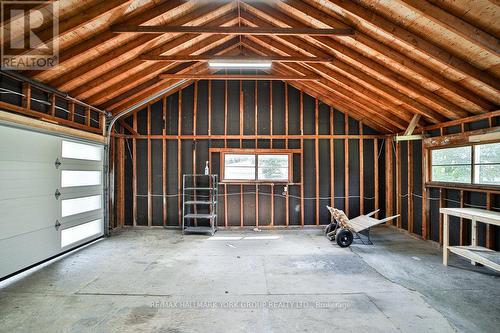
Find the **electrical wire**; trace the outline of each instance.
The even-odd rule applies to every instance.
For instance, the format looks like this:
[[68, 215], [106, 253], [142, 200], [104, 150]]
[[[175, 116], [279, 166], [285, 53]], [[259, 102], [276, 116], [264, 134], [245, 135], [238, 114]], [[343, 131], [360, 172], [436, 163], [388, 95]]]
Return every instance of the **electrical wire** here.
[[[20, 96], [25, 97], [25, 94], [24, 94], [4, 88], [0, 88], [0, 94], [9, 94], [18, 95]], [[51, 106], [52, 104], [53, 103], [47, 101], [38, 99], [31, 96], [30, 100], [44, 105]], [[61, 111], [65, 112], [69, 115], [70, 111], [62, 107], [55, 105], [54, 104], [54, 108]], [[90, 118], [90, 121], [94, 123], [99, 124], [99, 121], [92, 118]], [[85, 118], [86, 117], [77, 113], [74, 113], [74, 115], [81, 118]]]

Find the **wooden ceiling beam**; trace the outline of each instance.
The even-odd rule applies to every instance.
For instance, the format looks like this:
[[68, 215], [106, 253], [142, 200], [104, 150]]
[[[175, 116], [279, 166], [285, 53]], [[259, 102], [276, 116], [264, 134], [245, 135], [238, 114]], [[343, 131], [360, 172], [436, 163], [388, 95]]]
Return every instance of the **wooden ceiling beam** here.
[[[316, 82], [305, 83], [298, 81], [291, 81], [289, 84], [302, 91], [336, 108], [340, 111], [352, 117], [357, 120], [363, 120], [367, 125], [383, 133], [394, 133], [398, 131], [398, 127], [391, 125], [379, 118], [373, 118], [365, 116], [371, 112], [371, 111], [353, 104], [351, 100], [339, 94], [332, 94], [332, 91], [327, 89]], [[282, 66], [278, 66], [273, 70], [284, 75], [295, 72], [285, 68]]]
[[[109, 1], [100, 2], [89, 8], [75, 10], [73, 15], [58, 22], [58, 35], [54, 36], [54, 29], [51, 23], [48, 27], [42, 26], [41, 30], [36, 32], [35, 33], [39, 40], [46, 43], [52, 41], [54, 37], [58, 38], [85, 25], [86, 24], [114, 10], [120, 9], [124, 9], [125, 6], [128, 6], [131, 0], [107, 0]], [[10, 54], [15, 55], [24, 54], [22, 55], [30, 54], [31, 51], [24, 52], [24, 49], [14, 49], [8, 52]], [[24, 36], [25, 40], [30, 40], [29, 32]]]
[[161, 74], [158, 76], [162, 79], [179, 79], [202, 80], [259, 80], [278, 81], [276, 80], [285, 81], [316, 81], [320, 79], [320, 76], [316, 75], [309, 75], [305, 76], [301, 75], [263, 75], [241, 74]]
[[[96, 58], [90, 59], [78, 67], [59, 77], [50, 81], [49, 84], [57, 87], [62, 90], [67, 90], [71, 91], [82, 85], [77, 82], [84, 82], [90, 76], [94, 78], [102, 76], [102, 72], [106, 72], [115, 67], [117, 62], [122, 63], [124, 58], [129, 57], [129, 62], [134, 60], [138, 55], [139, 51], [143, 50], [146, 51], [145, 45], [152, 43], [155, 38], [159, 38], [159, 36], [149, 35], [140, 36], [105, 53]], [[195, 21], [205, 20], [207, 24], [214, 24], [219, 25], [229, 21], [232, 18], [236, 18], [236, 13], [229, 4], [218, 4], [199, 7], [177, 18], [173, 22], [185, 24]], [[183, 35], [178, 37], [180, 37], [187, 41], [197, 36], [195, 35]], [[161, 45], [168, 43], [173, 39], [171, 39], [159, 44]], [[142, 62], [137, 59], [135, 64], [138, 65]], [[159, 45], [154, 45], [156, 50]], [[179, 40], [174, 37], [173, 40]]]
[[462, 38], [472, 43], [477, 45], [491, 53], [496, 54], [500, 54], [500, 41], [494, 36], [445, 11], [438, 7], [426, 1], [414, 0], [403, 0], [403, 2], [409, 6], [419, 14], [458, 35]]
[[370, 10], [359, 5], [353, 1], [333, 0], [329, 0], [320, 4], [307, 0], [307, 2], [314, 5], [329, 14], [340, 17], [342, 21], [356, 28], [356, 30], [362, 31], [384, 42], [389, 40], [382, 38], [384, 34], [394, 38], [389, 46], [397, 49], [406, 54], [412, 58], [452, 79], [463, 78], [458, 80], [461, 84], [471, 89], [480, 95], [496, 104], [500, 104], [500, 81], [495, 77], [475, 67], [466, 61], [455, 56], [440, 47], [384, 18]]
[[[389, 122], [393, 121], [397, 122], [400, 127], [405, 127], [410, 120], [413, 114], [409, 111], [405, 110], [404, 106], [398, 105], [387, 99], [383, 96], [374, 93], [350, 79], [337, 74], [333, 71], [324, 67], [320, 70], [307, 68], [298, 64], [283, 64], [288, 67], [303, 72], [305, 69], [310, 73], [315, 73], [324, 76], [320, 81], [323, 84], [329, 88], [329, 89], [339, 91], [353, 100], [358, 101], [366, 101], [365, 105], [374, 108], [379, 108], [387, 112], [387, 119]], [[265, 49], [268, 54], [273, 52], [270, 47], [255, 43], [247, 38], [243, 39], [243, 44], [256, 52], [263, 52]], [[383, 115], [384, 111], [379, 112]]]
[[[334, 37], [327, 40], [330, 42], [327, 46], [332, 47], [332, 43], [339, 52], [348, 47], [363, 54], [394, 72], [435, 93], [461, 107], [473, 113], [479, 113], [491, 111], [495, 108], [495, 105], [472, 91], [455, 82], [450, 80], [439, 73], [413, 60], [406, 55], [381, 43], [377, 40], [367, 35], [364, 32], [359, 31], [351, 38], [343, 38], [342, 43], [338, 43], [338, 39]], [[291, 15], [300, 17], [301, 21], [314, 23], [314, 20], [329, 26], [347, 26], [342, 22], [314, 7], [299, 0], [287, 0], [289, 1], [279, 3], [279, 8]], [[381, 55], [373, 56], [373, 49]]]
[[[428, 108], [440, 113], [449, 119], [455, 119], [468, 116], [468, 112], [436, 94], [420, 87], [397, 73], [391, 71], [386, 67], [374, 61], [360, 53], [345, 46], [341, 45], [330, 38], [320, 37], [312, 37], [315, 49], [324, 52], [325, 44], [337, 51], [337, 59], [330, 64], [344, 66], [345, 65], [371, 77], [376, 77], [378, 81], [412, 98]], [[262, 12], [287, 24], [300, 25], [304, 26], [304, 24], [281, 12], [265, 4], [257, 3], [251, 6], [259, 10], [255, 13], [257, 14]], [[243, 17], [252, 23], [261, 26], [273, 24], [264, 18], [256, 18], [253, 14], [244, 12]], [[294, 45], [302, 45], [297, 40], [293, 41], [292, 37], [284, 36], [280, 38]], [[342, 56], [347, 57], [342, 60]], [[372, 74], [376, 70], [376, 75]]]
[[[404, 97], [397, 96], [397, 92], [391, 93], [390, 88], [385, 91], [382, 85], [378, 86], [369, 84], [363, 81], [358, 83], [359, 80], [353, 80], [353, 76], [341, 71], [335, 71], [331, 67], [322, 65], [318, 66], [310, 66], [310, 64], [305, 65], [319, 74], [328, 78], [334, 85], [336, 81], [340, 82], [349, 89], [356, 93], [363, 92], [363, 95], [367, 96], [385, 105], [386, 109], [391, 110], [393, 114], [408, 122], [414, 113], [422, 113], [433, 123], [437, 123], [441, 121], [433, 118], [419, 109], [412, 106], [405, 102]], [[278, 50], [292, 55], [298, 52], [275, 40], [262, 36], [264, 37], [251, 37], [259, 43], [261, 47], [267, 50], [271, 50], [274, 48]], [[446, 119], [437, 114], [438, 119]], [[247, 43], [245, 39], [245, 44]]]
[[[348, 100], [353, 106], [356, 105], [360, 110], [364, 110], [369, 114], [379, 117], [396, 128], [403, 130], [405, 128], [408, 121], [402, 120], [399, 115], [391, 114], [396, 110], [387, 110], [383, 107], [380, 107], [380, 103], [376, 100], [370, 100], [366, 95], [360, 94], [356, 95], [357, 91], [350, 91], [339, 86], [333, 85], [331, 81], [322, 77], [317, 83], [329, 91], [338, 98], [343, 98]], [[304, 75], [313, 75], [317, 74], [322, 75], [322, 73], [317, 73], [299, 64], [293, 63], [285, 63], [281, 64], [277, 64], [273, 67], [274, 69], [281, 68], [286, 69], [289, 73], [290, 71]], [[255, 52], [262, 54], [269, 54], [273, 52], [267, 48], [258, 47], [259, 45], [252, 44], [248, 45], [248, 39], [244, 39], [243, 43]]]
[[[129, 94], [129, 91], [121, 95], [114, 98], [115, 101], [108, 101], [113, 104], [106, 109], [114, 113], [122, 111], [147, 98], [152, 95], [156, 94], [161, 91], [180, 81], [178, 80], [162, 80], [157, 76], [153, 78], [156, 81], [144, 89], [137, 89], [133, 94]], [[183, 63], [177, 67], [184, 66], [180, 70], [173, 69], [171, 70], [179, 73], [186, 73], [191, 72], [200, 73], [208, 73], [211, 71], [207, 68], [206, 64], [198, 62], [185, 66], [187, 63]], [[211, 53], [216, 54], [222, 54], [229, 55], [236, 54], [240, 51], [236, 47], [232, 48], [231, 47], [224, 50], [212, 50]], [[186, 82], [193, 82], [191, 79]], [[180, 86], [187, 86], [185, 84]]]
[[[107, 87], [124, 78], [128, 71], [131, 74], [141, 71], [145, 77], [154, 72], [159, 72], [174, 62], [167, 63], [163, 62], [157, 63], [145, 63], [137, 57], [127, 62], [111, 69], [92, 80], [77, 88], [70, 91], [70, 95], [77, 96], [82, 99], [89, 98], [89, 96], [94, 95], [97, 91], [106, 89]], [[192, 35], [187, 34], [178, 37], [163, 44], [158, 45], [153, 51], [160, 48], [168, 48], [173, 52], [177, 50], [183, 51], [190, 50], [194, 52], [198, 52], [204, 48], [218, 42], [223, 43], [228, 37], [222, 39], [212, 36], [206, 36], [202, 39], [198, 38], [193, 39]], [[231, 21], [236, 19], [236, 16], [224, 17], [215, 23], [226, 22], [227, 18]]]
[[211, 34], [228, 35], [276, 35], [299, 36], [307, 35], [324, 36], [330, 36], [334, 35], [339, 36], [347, 36], [355, 34], [352, 28], [340, 29], [327, 29], [305, 28], [286, 28], [272, 27], [268, 28], [254, 27], [236, 27], [232, 28], [224, 27], [181, 26], [166, 25], [156, 26], [122, 25], [111, 26], [111, 31], [118, 33], [133, 33], [154, 34], [177, 33]]
[[[97, 105], [101, 104], [117, 95], [118, 95], [139, 84], [159, 74], [168, 68], [165, 63], [157, 63], [143, 70], [134, 72], [134, 73], [127, 76], [120, 77], [118, 80], [114, 80], [112, 85], [108, 85], [103, 89], [96, 90], [97, 92], [85, 99], [88, 103]], [[199, 50], [201, 48], [213, 49], [219, 51], [227, 49], [229, 45], [236, 46], [239, 42], [236, 37], [227, 36], [221, 39], [216, 36], [210, 36], [202, 43], [192, 44], [187, 50], [187, 52]]]
[[[102, 45], [108, 43], [112, 40], [118, 40], [117, 35], [108, 30], [103, 31], [66, 48], [60, 50], [58, 62], [59, 66], [63, 66], [65, 70], [71, 69], [74, 63], [78, 64], [82, 62], [80, 59], [88, 58], [87, 52], [88, 53], [98, 48], [102, 48]], [[169, 0], [143, 11], [134, 11], [134, 16], [124, 18], [123, 24], [141, 24], [147, 22], [165, 14], [187, 2], [186, 0]], [[35, 79], [42, 80], [53, 79], [53, 73], [58, 68], [39, 71], [26, 72]]]
[[[350, 64], [335, 58], [331, 65], [326, 67], [335, 70], [343, 75], [352, 76], [359, 80], [362, 85], [374, 88], [379, 91], [396, 99], [403, 102], [413, 109], [413, 113], [420, 113], [429, 118], [430, 121], [434, 123], [445, 121], [445, 117], [426, 105], [402, 92], [376, 79], [371, 75], [364, 72], [354, 67]], [[312, 55], [319, 56], [329, 56], [324, 51], [309, 43], [296, 37], [286, 36], [277, 36], [273, 38], [266, 36], [253, 36], [250, 38], [258, 40], [265, 41], [268, 47], [281, 48], [286, 53], [290, 55], [296, 55], [301, 54], [296, 51], [291, 49], [292, 46], [300, 45], [301, 51], [304, 50]], [[244, 12], [242, 16], [249, 24], [269, 24], [269, 23]], [[322, 64], [313, 64], [318, 68], [323, 68]], [[277, 39], [285, 41], [290, 45], [286, 45]]]
[[354, 108], [351, 102], [337, 96], [334, 98], [329, 91], [323, 90], [315, 85], [311, 85], [298, 82], [291, 82], [290, 85], [312, 96], [317, 98], [330, 105], [342, 112], [346, 115], [359, 121], [363, 121], [366, 125], [382, 133], [397, 133], [397, 128], [386, 123], [381, 122], [379, 118], [368, 118], [365, 113], [361, 112], [361, 110]]
[[173, 61], [180, 62], [203, 61], [211, 61], [215, 60], [220, 61], [260, 61], [283, 62], [297, 62], [316, 63], [331, 62], [333, 59], [333, 57], [299, 57], [277, 56], [256, 56], [251, 58], [238, 56], [215, 56], [193, 55], [174, 55], [170, 56], [152, 55], [143, 55], [138, 58], [144, 61]]

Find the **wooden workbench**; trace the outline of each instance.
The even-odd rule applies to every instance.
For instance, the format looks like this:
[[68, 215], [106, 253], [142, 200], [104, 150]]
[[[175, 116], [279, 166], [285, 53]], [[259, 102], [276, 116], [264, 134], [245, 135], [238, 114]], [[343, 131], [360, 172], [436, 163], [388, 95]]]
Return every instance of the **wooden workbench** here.
[[[472, 264], [479, 263], [496, 271], [500, 271], [500, 253], [487, 248], [483, 247], [477, 245], [477, 222], [480, 222], [500, 226], [500, 213], [483, 209], [471, 208], [440, 208], [440, 213], [443, 214], [443, 264], [447, 266], [449, 252], [452, 252], [460, 256], [470, 259]], [[472, 227], [471, 246], [449, 246], [449, 216], [453, 216], [466, 219], [470, 219], [472, 222]]]

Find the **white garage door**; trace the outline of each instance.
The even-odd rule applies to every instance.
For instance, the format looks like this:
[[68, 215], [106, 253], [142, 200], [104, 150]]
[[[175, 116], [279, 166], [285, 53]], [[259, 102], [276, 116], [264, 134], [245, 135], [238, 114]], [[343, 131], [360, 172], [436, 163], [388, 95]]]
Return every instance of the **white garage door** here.
[[103, 147], [104, 146], [8, 126], [0, 124], [0, 278], [11, 274], [103, 235]]

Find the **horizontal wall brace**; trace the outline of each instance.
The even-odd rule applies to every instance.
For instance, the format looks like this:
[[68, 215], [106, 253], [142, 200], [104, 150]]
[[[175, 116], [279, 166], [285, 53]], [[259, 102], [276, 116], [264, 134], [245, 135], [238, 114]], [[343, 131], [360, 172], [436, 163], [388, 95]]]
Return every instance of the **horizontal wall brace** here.
[[417, 140], [421, 140], [425, 138], [423, 135], [404, 135], [400, 136], [399, 135], [395, 136], [395, 142], [408, 141]]

